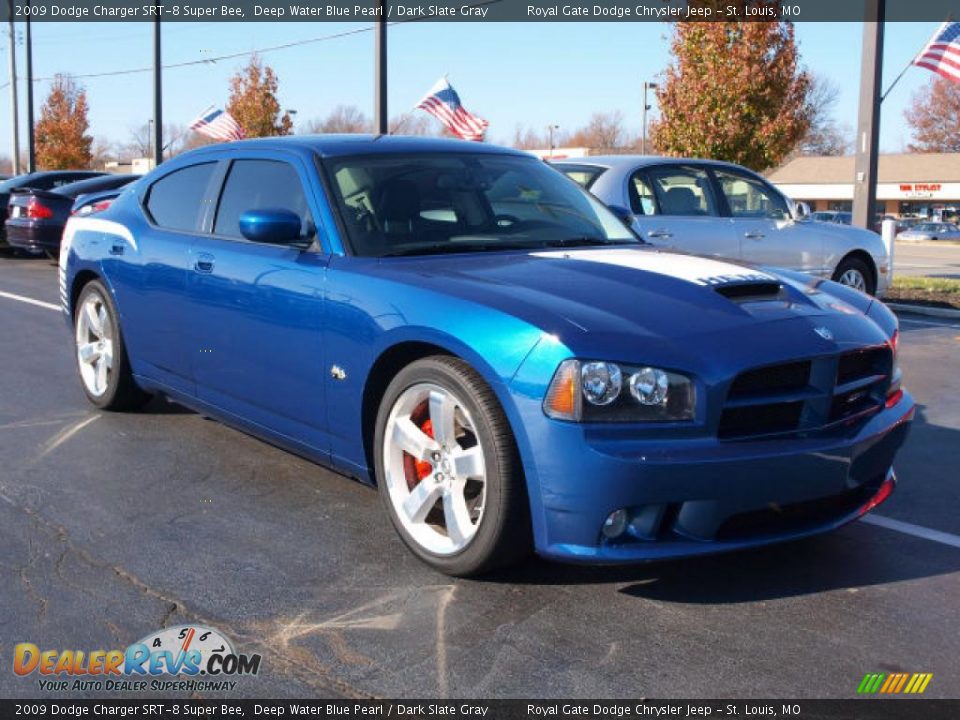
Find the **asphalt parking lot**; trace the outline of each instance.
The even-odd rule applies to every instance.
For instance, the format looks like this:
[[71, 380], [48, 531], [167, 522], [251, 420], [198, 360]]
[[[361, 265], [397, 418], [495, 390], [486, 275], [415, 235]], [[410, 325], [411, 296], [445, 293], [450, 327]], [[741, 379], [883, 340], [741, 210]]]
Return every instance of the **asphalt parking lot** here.
[[960, 279], [960, 244], [941, 242], [934, 242], [914, 243], [901, 241], [896, 244], [894, 257], [896, 274], [906, 276], [927, 276]]
[[623, 568], [571, 567], [534, 560], [508, 573], [481, 581], [453, 581], [426, 568], [404, 549], [383, 515], [376, 492], [171, 403], [156, 400], [143, 412], [125, 415], [98, 413], [86, 402], [73, 372], [69, 334], [57, 309], [56, 269], [48, 260], [0, 260], [0, 697], [37, 697], [36, 677], [19, 679], [11, 671], [13, 644], [29, 641], [46, 648], [120, 648], [162, 627], [193, 622], [218, 627], [244, 650], [263, 654], [261, 675], [241, 680], [232, 696], [543, 697], [852, 697], [865, 672], [931, 672], [926, 697], [960, 697], [958, 647], [960, 581], [960, 324], [906, 317], [901, 328], [906, 382], [920, 404], [912, 435], [898, 459], [899, 489], [873, 519], [815, 539], [739, 554]]

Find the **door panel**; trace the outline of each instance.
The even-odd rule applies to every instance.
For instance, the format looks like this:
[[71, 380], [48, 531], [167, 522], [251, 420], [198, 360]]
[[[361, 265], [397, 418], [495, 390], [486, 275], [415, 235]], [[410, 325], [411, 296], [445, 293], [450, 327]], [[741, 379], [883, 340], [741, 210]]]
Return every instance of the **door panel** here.
[[328, 256], [314, 248], [249, 242], [241, 237], [236, 220], [243, 211], [260, 208], [284, 208], [298, 213], [307, 232], [312, 228], [310, 202], [304, 188], [303, 168], [297, 164], [253, 157], [234, 160], [229, 170], [212, 225], [216, 233], [197, 238], [191, 250], [190, 293], [193, 302], [198, 344], [194, 349], [193, 364], [199, 398], [256, 424], [321, 451], [327, 450], [324, 398], [324, 283]]
[[729, 229], [729, 221], [719, 216], [719, 208], [708, 173], [704, 169], [692, 165], [666, 164], [643, 169], [633, 175], [629, 181], [631, 208], [636, 218], [634, 228], [646, 240], [655, 245], [695, 254], [733, 259], [738, 259], [740, 241]]
[[187, 395], [194, 395], [192, 356], [194, 326], [190, 321], [191, 301], [187, 294], [191, 247], [206, 209], [205, 203], [210, 187], [217, 182], [218, 162], [206, 162], [175, 170], [155, 181], [143, 199], [151, 223], [144, 222], [139, 231], [137, 248], [118, 246], [110, 249], [113, 270], [111, 277], [123, 316], [124, 330], [134, 372], [160, 382]]
[[780, 267], [812, 273], [821, 272], [823, 261], [822, 239], [812, 223], [798, 223], [793, 220], [783, 197], [759, 178], [725, 168], [712, 170], [730, 216], [732, 229], [740, 244], [742, 259], [747, 262]]

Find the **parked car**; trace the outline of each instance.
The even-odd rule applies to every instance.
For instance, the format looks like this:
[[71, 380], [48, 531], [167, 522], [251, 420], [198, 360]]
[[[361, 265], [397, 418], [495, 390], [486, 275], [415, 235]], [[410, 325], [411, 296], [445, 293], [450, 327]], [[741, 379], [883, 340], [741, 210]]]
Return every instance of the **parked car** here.
[[43, 171], [19, 175], [4, 181], [0, 182], [0, 248], [6, 244], [6, 236], [5, 225], [8, 215], [8, 205], [11, 192], [16, 189], [30, 188], [40, 190], [50, 190], [63, 185], [84, 179], [106, 174], [98, 171], [67, 170], [63, 171]]
[[914, 412], [914, 400], [899, 386], [897, 317], [875, 299], [831, 281], [660, 250], [642, 242], [590, 194], [526, 153], [472, 142], [389, 136], [293, 136], [205, 146], [167, 161], [93, 217], [72, 216], [64, 233], [58, 280], [82, 389], [95, 407], [111, 410], [138, 408], [155, 392], [378, 487], [388, 519], [413, 553], [440, 571], [465, 576], [508, 564], [534, 549], [548, 557], [583, 562], [621, 562], [736, 549], [823, 532], [854, 520], [884, 500], [896, 484], [891, 466]]
[[882, 295], [890, 284], [891, 270], [886, 249], [879, 235], [863, 229], [810, 221], [801, 204], [794, 203], [759, 175], [732, 163], [640, 156], [583, 157], [553, 165], [574, 179], [595, 173], [587, 189], [625, 218], [643, 238], [658, 246], [698, 254], [786, 268], [821, 277], [830, 278], [870, 294]]
[[827, 222], [848, 225], [852, 225], [852, 213], [840, 211], [817, 211], [810, 215], [810, 220], [821, 222]]
[[[104, 203], [117, 196], [122, 188], [141, 176], [111, 174], [98, 176], [63, 185], [51, 191], [35, 189], [11, 191], [8, 207], [9, 216], [5, 224], [8, 244], [12, 247], [32, 252], [45, 252], [52, 255], [58, 253], [63, 230], [71, 213], [85, 207], [92, 207], [96, 202]], [[83, 199], [78, 207], [77, 202]]]
[[897, 235], [897, 240], [918, 241], [955, 240], [960, 240], [960, 227], [953, 223], [937, 222], [926, 222], [917, 224], [911, 228], [902, 232]]

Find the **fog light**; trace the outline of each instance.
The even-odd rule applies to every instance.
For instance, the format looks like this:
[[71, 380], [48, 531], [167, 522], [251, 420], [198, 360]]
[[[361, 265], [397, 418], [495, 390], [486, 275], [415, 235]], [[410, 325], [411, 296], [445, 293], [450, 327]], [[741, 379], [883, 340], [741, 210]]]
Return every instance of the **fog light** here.
[[610, 514], [604, 522], [602, 529], [603, 536], [608, 539], [614, 539], [622, 535], [626, 529], [628, 520], [628, 515], [625, 509], [619, 509]]

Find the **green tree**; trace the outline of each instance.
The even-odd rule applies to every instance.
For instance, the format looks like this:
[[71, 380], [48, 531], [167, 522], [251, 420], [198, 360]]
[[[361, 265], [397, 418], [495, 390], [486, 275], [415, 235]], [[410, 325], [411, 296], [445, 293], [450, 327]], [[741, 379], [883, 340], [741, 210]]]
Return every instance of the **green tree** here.
[[[810, 127], [813, 111], [808, 99], [812, 78], [800, 67], [792, 22], [680, 22], [675, 24], [672, 42], [673, 61], [666, 71], [657, 93], [661, 117], [651, 128], [652, 141], [659, 151], [670, 155], [714, 158], [735, 162], [760, 171], [776, 165], [799, 143]], [[737, 6], [743, 18], [746, 5], [754, 9], [778, 5], [772, 0], [715, 3], [697, 0], [690, 5]]]
[[88, 168], [93, 160], [92, 148], [93, 138], [87, 132], [89, 128], [87, 103], [85, 90], [67, 75], [60, 74], [55, 76], [35, 127], [35, 142], [37, 165], [46, 170]]
[[264, 137], [292, 134], [292, 121], [288, 113], [283, 111], [277, 98], [278, 80], [275, 71], [269, 66], [264, 64], [257, 54], [253, 54], [247, 66], [240, 70], [230, 81], [231, 93], [226, 109], [244, 130], [246, 137]]

